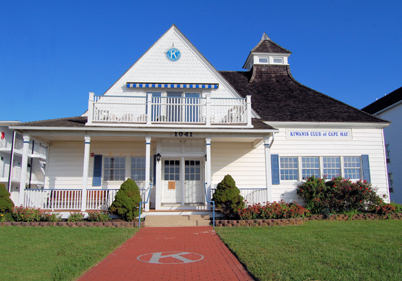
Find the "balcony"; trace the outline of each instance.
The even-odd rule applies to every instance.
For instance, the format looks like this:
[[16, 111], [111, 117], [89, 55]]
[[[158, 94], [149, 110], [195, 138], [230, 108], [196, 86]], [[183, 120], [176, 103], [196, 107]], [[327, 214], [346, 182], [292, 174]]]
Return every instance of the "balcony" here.
[[117, 123], [120, 124], [135, 124], [136, 126], [167, 125], [193, 125], [216, 126], [232, 126], [251, 127], [251, 95], [246, 98], [221, 98], [199, 97], [156, 97], [149, 94], [146, 96], [113, 96], [109, 95], [97, 96], [90, 92], [88, 111], [88, 120], [87, 125], [96, 125]]

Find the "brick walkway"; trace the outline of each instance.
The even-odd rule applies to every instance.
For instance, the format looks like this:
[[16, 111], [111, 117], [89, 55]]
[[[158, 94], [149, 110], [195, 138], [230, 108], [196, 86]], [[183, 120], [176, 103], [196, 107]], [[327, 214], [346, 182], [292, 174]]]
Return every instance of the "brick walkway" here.
[[155, 228], [145, 227], [102, 261], [85, 273], [79, 280], [83, 281], [90, 280], [96, 281], [107, 280], [162, 280], [166, 281], [171, 280], [253, 280], [244, 268], [218, 237], [212, 227], [183, 227]]

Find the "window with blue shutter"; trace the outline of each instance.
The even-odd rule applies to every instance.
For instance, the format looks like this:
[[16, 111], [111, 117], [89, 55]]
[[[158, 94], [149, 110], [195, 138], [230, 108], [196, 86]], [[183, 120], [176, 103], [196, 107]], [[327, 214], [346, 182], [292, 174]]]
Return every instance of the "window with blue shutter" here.
[[361, 157], [362, 161], [363, 173], [363, 180], [365, 180], [369, 183], [371, 183], [370, 170], [369, 159], [369, 155], [362, 155]]
[[272, 154], [271, 157], [271, 170], [272, 184], [276, 185], [280, 184], [280, 179], [279, 162], [279, 155], [277, 154]]
[[94, 164], [93, 181], [93, 186], [101, 186], [102, 172], [102, 155], [95, 155], [94, 158]]

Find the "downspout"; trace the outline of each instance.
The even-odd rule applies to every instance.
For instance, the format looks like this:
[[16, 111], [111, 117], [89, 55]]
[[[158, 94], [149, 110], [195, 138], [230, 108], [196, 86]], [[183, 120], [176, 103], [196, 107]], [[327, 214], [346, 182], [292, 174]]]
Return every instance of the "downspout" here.
[[[30, 165], [30, 172], [29, 185], [29, 189], [31, 189], [32, 172], [33, 170], [33, 159], [31, 156]], [[35, 141], [32, 141], [32, 152], [30, 153], [34, 154], [34, 145]]]
[[14, 157], [14, 149], [15, 137], [16, 133], [14, 130], [13, 133], [11, 146], [11, 150], [10, 163], [9, 168], [8, 185], [8, 192], [11, 192], [11, 182], [12, 184], [11, 177], [12, 172]]

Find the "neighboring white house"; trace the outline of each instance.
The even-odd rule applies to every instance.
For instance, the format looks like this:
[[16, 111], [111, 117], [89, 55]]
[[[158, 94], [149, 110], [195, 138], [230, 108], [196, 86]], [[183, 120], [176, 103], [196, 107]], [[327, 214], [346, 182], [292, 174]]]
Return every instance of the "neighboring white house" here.
[[[9, 191], [12, 191], [12, 198], [14, 202], [18, 201], [18, 192], [20, 185], [23, 141], [22, 135], [9, 129], [9, 126], [20, 124], [20, 121], [0, 121], [0, 184], [4, 184]], [[38, 141], [31, 139], [28, 148], [26, 171], [25, 175], [26, 179], [25, 183], [26, 189], [43, 189], [45, 176], [47, 150], [47, 146]]]
[[[249, 203], [284, 200], [288, 202], [298, 200], [296, 188], [303, 178], [312, 175], [333, 177], [339, 175], [356, 180], [365, 178], [378, 188], [378, 193], [388, 195], [388, 187], [383, 130], [389, 123], [359, 110], [300, 84], [291, 75], [288, 60], [291, 52], [271, 41], [266, 34], [246, 58], [245, 71], [218, 71], [174, 25], [158, 40], [102, 95], [89, 94], [88, 111], [82, 116], [16, 124], [9, 128], [22, 132], [24, 140], [22, 166], [27, 165], [29, 142], [33, 137], [49, 145], [45, 190], [20, 190], [19, 199], [14, 203], [56, 210], [87, 210], [107, 208], [120, 185], [127, 178], [133, 178], [143, 191], [144, 200], [152, 185], [150, 203], [146, 205], [146, 210], [209, 210], [206, 200], [210, 198], [213, 190], [226, 174], [231, 175]], [[21, 174], [21, 187], [25, 186], [25, 175]]]
[[401, 145], [402, 133], [402, 87], [401, 87], [370, 104], [364, 108], [362, 110], [380, 118], [388, 120], [392, 122], [390, 126], [384, 129], [386, 153], [388, 172], [390, 195], [390, 200], [400, 204], [402, 203], [402, 149]]

